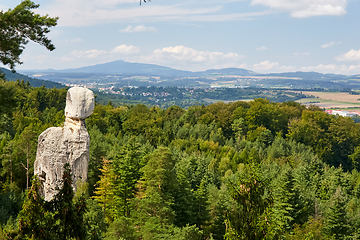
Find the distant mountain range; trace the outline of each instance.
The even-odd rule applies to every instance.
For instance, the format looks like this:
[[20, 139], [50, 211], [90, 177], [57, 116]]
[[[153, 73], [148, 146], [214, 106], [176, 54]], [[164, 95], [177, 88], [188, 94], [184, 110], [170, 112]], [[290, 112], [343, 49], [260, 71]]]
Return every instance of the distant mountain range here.
[[[344, 80], [354, 81], [358, 83], [360, 79], [360, 76], [351, 76], [332, 74], [324, 74], [316, 72], [294, 72], [276, 73], [262, 74], [240, 68], [209, 69], [209, 70], [196, 72], [179, 70], [168, 67], [152, 64], [136, 63], [126, 62], [121, 60], [111, 62], [78, 68], [58, 70], [49, 69], [45, 70], [36, 70], [22, 71], [23, 73], [41, 78], [47, 80], [51, 80], [59, 82], [66, 82], [68, 78], [77, 79], [90, 79], [92, 81], [108, 75], [131, 76], [149, 76], [172, 77], [173, 79], [179, 77], [196, 77], [223, 76], [235, 75], [236, 76], [262, 76], [281, 77], [284, 82], [286, 78], [298, 78], [302, 80], [310, 82], [310, 86], [315, 81], [322, 82]], [[31, 79], [33, 83], [35, 81]], [[44, 83], [38, 83], [42, 85]]]
[[211, 69], [206, 71], [202, 71], [196, 72], [179, 70], [168, 67], [163, 66], [154, 64], [134, 63], [126, 62], [122, 60], [118, 60], [116, 61], [100, 64], [78, 68], [59, 70], [48, 69], [46, 70], [40, 70], [22, 71], [25, 73], [37, 72], [48, 73], [52, 72], [55, 73], [81, 73], [104, 74], [134, 75], [142, 75], [165, 76], [176, 76], [181, 77], [194, 76], [217, 75], [239, 75], [248, 76], [257, 74], [253, 72], [245, 69], [237, 68]]
[[59, 83], [54, 82], [46, 80], [43, 80], [26, 76], [26, 75], [21, 74], [16, 72], [14, 73], [7, 69], [3, 68], [0, 67], [0, 72], [4, 73], [5, 75], [6, 80], [11, 81], [15, 81], [19, 79], [20, 80], [29, 81], [30, 85], [34, 87], [39, 87], [44, 85], [45, 87], [50, 88], [56, 87], [57, 88], [64, 88], [65, 86]]

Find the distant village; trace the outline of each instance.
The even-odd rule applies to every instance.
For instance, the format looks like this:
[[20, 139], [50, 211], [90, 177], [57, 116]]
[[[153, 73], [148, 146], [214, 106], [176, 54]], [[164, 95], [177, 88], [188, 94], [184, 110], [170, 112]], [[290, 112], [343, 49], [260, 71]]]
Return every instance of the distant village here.
[[[143, 98], [147, 98], [151, 101], [157, 103], [160, 101], [169, 101], [174, 100], [185, 97], [185, 98], [192, 99], [198, 98], [192, 94], [194, 94], [194, 90], [199, 89], [198, 87], [174, 87], [178, 90], [174, 92], [168, 92], [162, 91], [167, 88], [161, 88], [157, 91], [146, 91], [146, 89], [151, 87], [145, 87], [134, 86], [130, 85], [122, 87], [109, 86], [108, 84], [90, 83], [85, 84], [66, 84], [66, 86], [73, 87], [75, 86], [84, 87], [100, 92], [107, 94], [113, 94], [125, 96], [133, 97], [137, 96]], [[324, 111], [331, 115], [336, 115], [346, 117], [355, 117], [360, 115], [360, 108], [358, 111], [352, 110], [344, 110], [338, 109], [328, 110], [328, 109]], [[212, 86], [209, 88], [201, 88], [205, 92], [220, 88], [217, 86]], [[154, 90], [154, 86], [150, 88]], [[183, 96], [184, 97], [180, 97], [179, 94]], [[133, 91], [137, 89], [139, 91]]]
[[360, 114], [360, 110], [358, 111], [354, 111], [338, 110], [325, 110], [325, 112], [327, 112], [329, 114], [333, 115], [337, 115], [345, 117], [352, 117], [359, 116]]

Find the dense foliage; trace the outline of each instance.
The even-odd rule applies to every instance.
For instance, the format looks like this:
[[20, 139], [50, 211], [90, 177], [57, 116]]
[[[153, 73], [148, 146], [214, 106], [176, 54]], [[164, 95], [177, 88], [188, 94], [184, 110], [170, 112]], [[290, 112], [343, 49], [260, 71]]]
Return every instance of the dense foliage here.
[[[331, 116], [313, 106], [308, 108], [294, 102], [275, 103], [261, 98], [248, 102], [216, 103], [206, 106], [192, 106], [186, 110], [175, 105], [165, 109], [142, 105], [128, 106], [96, 105], [93, 115], [85, 121], [91, 138], [88, 186], [84, 185], [81, 192], [75, 193], [65, 184], [53, 202], [46, 203], [37, 194], [35, 181], [27, 187], [27, 183], [32, 176], [38, 135], [50, 126], [61, 126], [64, 120], [63, 111], [65, 105], [66, 89], [33, 88], [24, 82], [10, 82], [0, 81], [0, 156], [2, 163], [0, 170], [0, 239], [52, 239], [103, 239], [348, 239], [358, 239], [360, 235], [360, 125], [349, 118]], [[70, 226], [71, 222], [82, 223], [75, 234]], [[64, 177], [64, 183], [70, 181], [68, 172]]]
[[11, 81], [15, 81], [19, 79], [24, 79], [24, 81], [29, 81], [30, 85], [34, 87], [40, 87], [44, 85], [47, 88], [54, 88], [52, 87], [61, 88], [65, 88], [65, 85], [63, 85], [59, 83], [51, 81], [36, 79], [38, 78], [34, 78], [15, 72], [15, 73], [7, 69], [3, 68], [0, 67], [0, 72], [5, 75], [6, 80]]
[[13, 9], [9, 9], [7, 12], [0, 11], [0, 62], [5, 65], [9, 66], [11, 70], [14, 70], [16, 64], [21, 64], [20, 57], [26, 44], [31, 41], [42, 45], [51, 51], [55, 49], [55, 47], [47, 37], [46, 34], [50, 32], [50, 27], [56, 26], [58, 18], [57, 17], [53, 18], [48, 16], [49, 15], [42, 16], [33, 12], [32, 10], [37, 8], [40, 6], [29, 0], [24, 0]]

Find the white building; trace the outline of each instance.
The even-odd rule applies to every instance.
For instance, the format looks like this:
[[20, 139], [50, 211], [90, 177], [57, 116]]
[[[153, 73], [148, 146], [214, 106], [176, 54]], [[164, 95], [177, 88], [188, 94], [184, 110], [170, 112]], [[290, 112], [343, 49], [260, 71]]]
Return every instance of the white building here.
[[337, 115], [345, 117], [352, 117], [357, 116], [357, 114], [353, 112], [344, 111], [340, 110], [334, 110], [330, 113], [333, 115]]

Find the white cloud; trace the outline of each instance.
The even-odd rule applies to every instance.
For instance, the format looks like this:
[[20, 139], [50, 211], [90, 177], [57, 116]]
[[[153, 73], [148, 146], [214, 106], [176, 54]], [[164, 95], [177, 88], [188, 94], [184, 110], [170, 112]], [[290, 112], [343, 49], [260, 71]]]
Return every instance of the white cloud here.
[[193, 62], [198, 63], [207, 62], [230, 61], [235, 61], [243, 57], [243, 56], [233, 52], [227, 53], [218, 52], [202, 51], [195, 50], [195, 49], [183, 46], [179, 45], [181, 46], [167, 47], [163, 48], [154, 50], [153, 55], [154, 58], [165, 62], [168, 61]]
[[332, 64], [318, 64], [320, 65], [312, 66], [305, 66], [300, 68], [301, 71], [314, 71], [324, 73], [344, 74], [347, 75], [359, 74], [360, 70], [360, 65], [348, 65], [342, 64], [344, 65]]
[[[252, 12], [224, 13], [224, 8], [225, 4], [231, 4], [231, 2], [238, 2], [237, 0], [229, 1], [213, 1], [212, 3], [200, 4], [195, 1], [154, 1], [141, 7], [133, 0], [109, 0], [105, 1], [91, 0], [53, 0], [35, 11], [41, 14], [48, 14], [51, 16], [59, 16], [58, 26], [91, 26], [105, 23], [134, 22], [143, 22], [176, 21], [177, 23], [190, 22], [217, 22], [241, 20], [247, 20], [272, 13], [272, 11]], [[151, 29], [153, 32], [155, 29]]]
[[296, 68], [293, 66], [280, 65], [278, 62], [272, 62], [267, 60], [260, 63], [254, 64], [253, 63], [252, 69], [253, 71], [258, 72], [279, 72], [290, 71], [294, 71]]
[[239, 13], [217, 14], [199, 14], [193, 15], [189, 14], [185, 19], [184, 16], [178, 15], [169, 15], [156, 17], [152, 17], [152, 18], [147, 20], [160, 21], [167, 21], [188, 22], [222, 22], [231, 21], [246, 20], [250, 20], [256, 17], [267, 15], [272, 13], [274, 12], [268, 11], [263, 11], [261, 12], [253, 12]]
[[123, 32], [130, 33], [147, 32], [157, 32], [158, 30], [157, 28], [150, 26], [151, 27], [147, 27], [144, 25], [138, 25], [134, 27], [130, 25], [128, 26], [124, 29], [119, 32]]
[[126, 45], [125, 44], [115, 47], [113, 51], [111, 52], [118, 54], [122, 54], [126, 55], [139, 53], [140, 52], [140, 48], [132, 45]]
[[93, 49], [92, 50], [82, 51], [75, 50], [70, 53], [70, 56], [77, 58], [88, 58], [92, 59], [94, 58], [98, 58], [106, 54], [106, 51]]
[[340, 41], [337, 42], [333, 41], [332, 42], [323, 44], [321, 47], [322, 48], [328, 48], [334, 45], [337, 45], [343, 43]]
[[289, 12], [292, 17], [302, 18], [316, 16], [322, 16], [327, 15], [338, 16], [346, 14], [347, 0], [252, 0], [252, 5], [265, 5], [271, 7], [271, 8]]
[[259, 47], [255, 50], [260, 51], [266, 50], [268, 49], [264, 46], [260, 46], [262, 47]]
[[127, 60], [131, 60], [131, 57], [138, 56], [136, 55], [140, 52], [140, 48], [132, 45], [128, 45], [122, 44], [124, 45], [120, 45], [109, 51], [93, 49], [89, 50], [82, 51], [76, 50], [73, 51], [69, 54], [62, 57], [61, 60], [65, 62], [72, 62], [76, 61], [77, 62], [80, 60], [86, 62], [84, 63], [92, 64], [96, 64], [100, 62], [107, 62], [116, 60], [121, 59]]
[[325, 73], [335, 72], [337, 68], [339, 68], [340, 67], [335, 64], [318, 64], [320, 65], [312, 66], [300, 67], [301, 71], [313, 71]]
[[329, 43], [327, 43], [322, 45], [321, 48], [326, 48], [330, 47], [336, 43], [333, 41]]
[[292, 55], [297, 56], [308, 56], [312, 53], [308, 52], [296, 52]]
[[184, 7], [182, 3], [166, 3], [167, 5], [154, 2], [140, 7], [132, 0], [110, 0], [106, 1], [90, 0], [57, 0], [54, 3], [50, 3], [37, 10], [40, 14], [48, 14], [51, 16], [59, 16], [59, 26], [90, 26], [104, 23], [117, 22], [123, 22], [156, 21], [160, 20], [165, 21], [174, 17], [174, 15], [178, 19], [186, 19], [186, 16], [190, 16], [205, 15], [218, 12], [222, 9], [222, 5], [212, 6], [203, 5], [199, 7]]
[[335, 59], [339, 61], [360, 61], [360, 50], [356, 50], [352, 49], [351, 50], [344, 54], [336, 57]]
[[278, 62], [272, 62], [267, 60], [257, 64], [252, 65], [252, 68], [250, 67], [253, 71], [257, 72], [266, 73], [285, 72], [289, 72], [300, 71], [309, 72], [311, 71], [323, 73], [330, 73], [337, 74], [352, 75], [359, 74], [360, 70], [360, 64], [355, 64], [351, 65], [341, 64], [342, 65], [336, 64], [321, 64], [310, 66], [290, 66], [282, 65]]
[[233, 52], [225, 53], [221, 52], [201, 51], [180, 45], [167, 47], [148, 52], [143, 51], [137, 46], [123, 44], [109, 51], [100, 50], [74, 51], [70, 54], [64, 56], [60, 59], [64, 62], [71, 62], [75, 63], [80, 61], [88, 65], [103, 62], [108, 62], [121, 59], [122, 60], [132, 62], [137, 62], [157, 64], [178, 69], [194, 71], [201, 70], [206, 70], [212, 68], [221, 68], [238, 67], [245, 68], [247, 65], [241, 62], [244, 56]]
[[253, 65], [253, 69], [256, 71], [266, 71], [271, 69], [276, 68], [280, 65], [279, 64], [278, 62], [271, 62], [267, 60], [260, 63], [256, 64]]

